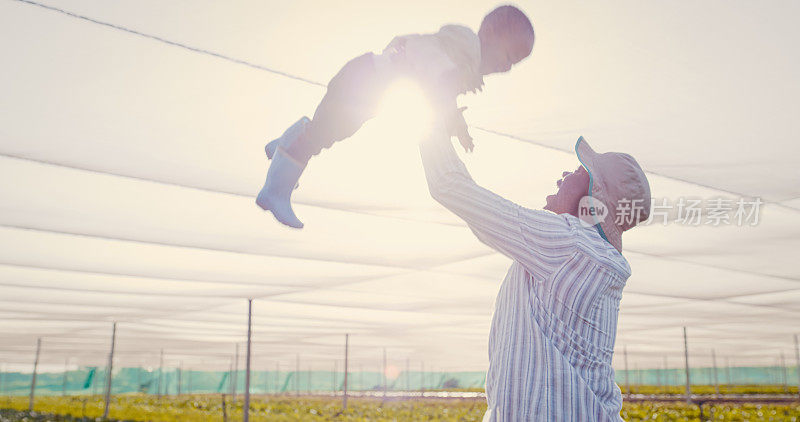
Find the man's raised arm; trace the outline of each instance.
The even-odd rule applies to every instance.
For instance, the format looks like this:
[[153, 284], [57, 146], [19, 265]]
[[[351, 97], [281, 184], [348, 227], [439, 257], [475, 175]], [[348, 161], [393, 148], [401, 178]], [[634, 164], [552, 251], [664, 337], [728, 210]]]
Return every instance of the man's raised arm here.
[[429, 134], [419, 145], [430, 193], [434, 199], [464, 220], [481, 241], [501, 253], [519, 262], [536, 277], [547, 278], [558, 264], [576, 248], [573, 229], [564, 217], [547, 211], [524, 208], [476, 184], [457, 155], [450, 140], [450, 135], [443, 120], [436, 120]]

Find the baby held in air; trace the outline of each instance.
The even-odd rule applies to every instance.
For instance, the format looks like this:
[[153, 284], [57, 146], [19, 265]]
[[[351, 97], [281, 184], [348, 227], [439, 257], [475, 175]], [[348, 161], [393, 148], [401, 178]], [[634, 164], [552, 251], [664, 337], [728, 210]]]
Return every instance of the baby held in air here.
[[534, 41], [534, 31], [531, 23], [522, 11], [512, 6], [500, 6], [484, 17], [477, 34], [467, 27], [458, 25], [446, 25], [433, 34], [414, 34], [395, 37], [381, 54], [366, 53], [349, 61], [328, 84], [326, 93], [316, 110], [312, 119], [304, 116], [287, 129], [282, 136], [267, 144], [264, 150], [271, 161], [265, 183], [255, 201], [262, 209], [271, 211], [278, 221], [290, 227], [302, 228], [303, 224], [296, 216], [291, 206], [291, 195], [310, 158], [336, 142], [350, 137], [368, 120], [374, 116], [383, 93], [392, 81], [401, 76], [410, 77], [417, 81], [426, 93], [436, 113], [445, 120], [451, 135], [457, 137], [464, 148], [471, 152], [473, 145], [465, 121], [456, 101], [458, 95], [482, 90], [484, 75], [507, 72], [514, 65], [530, 55]]

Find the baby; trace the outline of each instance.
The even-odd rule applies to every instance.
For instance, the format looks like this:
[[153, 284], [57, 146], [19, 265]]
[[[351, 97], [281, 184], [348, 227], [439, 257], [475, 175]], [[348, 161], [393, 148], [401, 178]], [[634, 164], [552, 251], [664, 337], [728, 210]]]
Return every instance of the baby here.
[[473, 145], [461, 109], [457, 108], [456, 99], [458, 95], [482, 89], [484, 75], [506, 72], [514, 65], [530, 55], [534, 41], [534, 31], [531, 23], [524, 13], [515, 7], [506, 5], [497, 8], [484, 17], [477, 34], [467, 27], [456, 25], [445, 25], [435, 34], [414, 34], [395, 37], [380, 55], [367, 53], [349, 61], [329, 83], [325, 95], [311, 120], [304, 116], [285, 131], [282, 136], [266, 145], [265, 150], [271, 162], [265, 183], [255, 201], [262, 209], [271, 211], [278, 221], [290, 227], [302, 228], [303, 224], [296, 216], [291, 207], [291, 195], [310, 158], [336, 142], [352, 136], [366, 121], [373, 117], [385, 89], [397, 76], [408, 76], [416, 80], [427, 94], [435, 112], [446, 121], [451, 136], [457, 136], [465, 150], [472, 151]]

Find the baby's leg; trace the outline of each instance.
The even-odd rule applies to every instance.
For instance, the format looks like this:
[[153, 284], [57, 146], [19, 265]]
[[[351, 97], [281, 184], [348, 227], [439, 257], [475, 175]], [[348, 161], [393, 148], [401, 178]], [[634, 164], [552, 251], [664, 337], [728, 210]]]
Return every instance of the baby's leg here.
[[336, 142], [352, 136], [364, 123], [375, 115], [377, 106], [390, 79], [390, 75], [376, 71], [373, 53], [368, 53], [350, 60], [329, 83], [327, 90], [303, 136], [289, 146], [287, 153], [299, 161], [307, 162], [311, 156], [319, 154], [323, 148], [329, 148]]

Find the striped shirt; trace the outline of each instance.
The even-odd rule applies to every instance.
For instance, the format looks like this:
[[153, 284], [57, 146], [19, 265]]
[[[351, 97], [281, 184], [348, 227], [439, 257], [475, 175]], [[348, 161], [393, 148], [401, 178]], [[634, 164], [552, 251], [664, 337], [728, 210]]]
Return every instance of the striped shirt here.
[[488, 408], [483, 421], [619, 421], [622, 402], [621, 392], [614, 380], [612, 361], [620, 299], [631, 270], [626, 259], [593, 228], [583, 224], [574, 216], [524, 208], [479, 186], [473, 181], [441, 126], [437, 126], [420, 147], [431, 196], [465, 221], [479, 240], [513, 260], [498, 294], [489, 339], [489, 366], [486, 382]]

